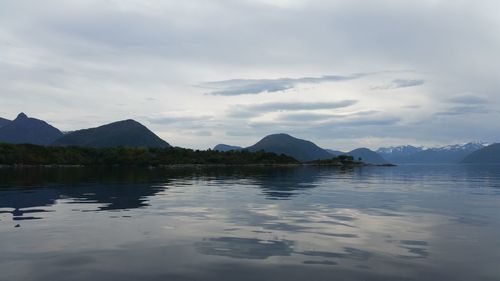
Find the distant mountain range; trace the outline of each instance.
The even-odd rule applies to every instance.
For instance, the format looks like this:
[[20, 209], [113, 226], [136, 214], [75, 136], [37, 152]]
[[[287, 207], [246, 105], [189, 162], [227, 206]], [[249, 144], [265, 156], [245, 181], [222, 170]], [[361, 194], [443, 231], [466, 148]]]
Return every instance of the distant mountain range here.
[[56, 128], [41, 120], [33, 118], [29, 118], [26, 114], [20, 113], [15, 120], [4, 123], [5, 125], [0, 127], [0, 142], [17, 144], [24, 143], [43, 145], [49, 145], [64, 134]]
[[29, 118], [26, 114], [20, 113], [15, 120], [11, 121], [2, 118], [0, 121], [0, 143], [27, 144], [62, 146], [77, 146], [101, 148], [108, 147], [169, 147], [170, 145], [141, 124], [133, 120], [126, 120], [113, 123], [94, 128], [75, 131], [64, 134], [56, 128], [41, 120], [33, 118]]
[[360, 148], [347, 152], [338, 151], [336, 150], [326, 149], [329, 153], [335, 156], [343, 155], [347, 155], [351, 156], [356, 160], [360, 160], [363, 162], [370, 164], [388, 164], [389, 162], [380, 155], [377, 153], [367, 148]]
[[76, 131], [66, 134], [53, 142], [52, 145], [57, 146], [81, 146], [98, 148], [111, 147], [166, 147], [170, 147], [170, 145], [141, 124], [133, 120], [125, 120], [105, 125], [95, 128], [85, 129]]
[[404, 159], [409, 156], [415, 154], [424, 150], [424, 148], [422, 147], [417, 147], [409, 145], [402, 145], [404, 146], [400, 146], [385, 148], [379, 148], [379, 149], [375, 151], [380, 154], [382, 156], [389, 161], [396, 163], [400, 163], [402, 160], [400, 159]]
[[231, 151], [235, 151], [242, 150], [243, 148], [239, 146], [235, 146], [224, 144], [218, 144], [212, 149], [215, 150], [224, 152]]
[[469, 142], [471, 143], [450, 145], [442, 147], [433, 148], [429, 148], [410, 146], [409, 145], [377, 149], [377, 152], [383, 157], [393, 163], [458, 163], [464, 159], [465, 157], [474, 152], [487, 146], [487, 144], [478, 142]]
[[[347, 152], [322, 148], [310, 141], [296, 138], [287, 134], [273, 134], [265, 137], [253, 145], [245, 148], [238, 146], [223, 144], [216, 145], [213, 150], [224, 151], [236, 150], [261, 151], [272, 152], [278, 154], [285, 154], [303, 162], [328, 159], [340, 155], [349, 155], [366, 163], [375, 164], [400, 163], [499, 163], [500, 149], [499, 144], [489, 145], [484, 143], [474, 142], [434, 148], [427, 148], [408, 145], [384, 148], [379, 148], [376, 152], [366, 148], [360, 148]], [[17, 118], [11, 121], [0, 117], [0, 143], [12, 143], [16, 144], [23, 143], [50, 146], [78, 146], [99, 148], [110, 147], [170, 147], [170, 144], [163, 140], [143, 125], [133, 120], [126, 120], [112, 123], [98, 127], [69, 132], [64, 134], [59, 130], [44, 121], [26, 116], [24, 113], [20, 113]]]
[[273, 134], [267, 136], [252, 146], [245, 148], [223, 144], [220, 144], [214, 147], [214, 150], [226, 151], [231, 150], [239, 150], [243, 149], [255, 152], [261, 150], [278, 154], [283, 154], [291, 156], [300, 161], [305, 162], [309, 161], [329, 159], [335, 156], [344, 155], [348, 155], [353, 156], [355, 160], [361, 159], [361, 161], [371, 164], [385, 164], [390, 163], [384, 159], [377, 153], [366, 148], [361, 148], [348, 152], [344, 152], [327, 149], [324, 149], [309, 141], [293, 137], [287, 134]]
[[462, 160], [462, 163], [469, 163], [473, 164], [484, 163], [493, 163], [500, 164], [500, 143], [496, 143], [480, 149], [475, 151], [467, 156]]

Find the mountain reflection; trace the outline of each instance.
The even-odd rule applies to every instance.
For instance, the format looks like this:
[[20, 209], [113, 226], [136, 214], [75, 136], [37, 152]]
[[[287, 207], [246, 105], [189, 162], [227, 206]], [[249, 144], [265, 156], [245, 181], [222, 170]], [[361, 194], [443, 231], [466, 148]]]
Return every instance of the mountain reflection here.
[[341, 175], [348, 174], [353, 174], [354, 169], [350, 168], [322, 167], [306, 167], [282, 167], [264, 168], [262, 167], [233, 170], [231, 175], [249, 179], [250, 183], [261, 188], [263, 193], [267, 199], [276, 200], [287, 200], [302, 193], [303, 192], [314, 188], [318, 186], [318, 182], [325, 176], [332, 177], [332, 173]]
[[200, 178], [207, 180], [240, 180], [245, 179], [253, 185], [260, 187], [264, 195], [269, 199], [287, 199], [298, 194], [297, 191], [310, 189], [316, 187], [316, 182], [325, 171], [317, 168], [291, 167], [272, 168], [266, 167], [248, 167], [242, 168], [233, 167], [227, 168], [172, 169], [106, 168], [39, 168], [17, 169], [0, 169], [0, 208], [14, 209], [0, 212], [11, 213], [14, 220], [31, 219], [39, 218], [25, 215], [36, 213], [44, 213], [43, 207], [54, 205], [58, 199], [70, 198], [76, 203], [94, 203], [101, 204], [98, 210], [121, 210], [148, 207], [148, 198], [166, 189], [168, 185], [175, 184], [186, 180]]
[[58, 199], [72, 199], [74, 203], [95, 203], [100, 204], [99, 210], [118, 210], [138, 208], [148, 206], [146, 198], [155, 194], [163, 189], [149, 184], [157, 175], [153, 172], [145, 170], [134, 170], [67, 168], [35, 168], [31, 169], [0, 169], [0, 177], [2, 185], [0, 189], [0, 208], [5, 210], [1, 213], [11, 213], [14, 220], [36, 219], [41, 218], [30, 214], [47, 212], [42, 208], [54, 205]]
[[245, 181], [262, 189], [263, 194], [269, 199], [288, 199], [298, 194], [298, 191], [314, 188], [324, 170], [316, 168], [292, 167], [239, 167], [222, 168], [211, 168], [147, 169], [133, 168], [36, 168], [14, 169], [0, 169], [0, 213], [12, 213], [13, 220], [34, 219], [39, 219], [42, 213], [47, 211], [42, 207], [52, 206], [60, 199], [71, 199], [71, 203], [95, 203], [100, 205], [97, 209], [102, 211], [121, 210], [126, 210], [150, 206], [147, 199], [173, 185], [185, 184], [194, 179], [200, 179], [217, 182], [230, 180]]

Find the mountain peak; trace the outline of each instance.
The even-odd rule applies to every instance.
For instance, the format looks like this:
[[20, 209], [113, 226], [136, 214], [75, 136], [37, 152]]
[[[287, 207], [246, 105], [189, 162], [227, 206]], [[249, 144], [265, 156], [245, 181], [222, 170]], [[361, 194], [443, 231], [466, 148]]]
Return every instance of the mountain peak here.
[[389, 163], [389, 162], [376, 152], [364, 147], [360, 148], [358, 148], [351, 151], [346, 154], [352, 156], [356, 159], [356, 160], [361, 159], [363, 162], [371, 164], [385, 164]]
[[125, 119], [127, 120], [118, 121], [117, 124], [118, 122], [125, 123], [135, 124], [140, 123], [132, 119]]
[[75, 131], [65, 135], [51, 144], [55, 146], [77, 146], [103, 148], [106, 147], [170, 147], [170, 145], [156, 135], [143, 125], [136, 121], [131, 119], [124, 120], [115, 122], [97, 127]]
[[45, 122], [45, 121], [34, 118], [30, 118], [24, 113], [20, 113], [15, 120], [7, 123], [0, 127], [0, 142], [9, 143], [25, 143], [41, 145], [48, 145], [61, 136], [63, 135], [58, 129]]
[[270, 137], [276, 137], [291, 138], [295, 138], [290, 135], [285, 133], [278, 133], [276, 134], [272, 134], [265, 136], [269, 138]]
[[21, 114], [20, 112], [16, 118], [16, 120], [23, 120], [28, 119], [28, 117], [25, 113], [21, 112]]
[[296, 138], [290, 135], [283, 133], [278, 134], [272, 134], [265, 137], [255, 144], [246, 148], [246, 150], [255, 151], [263, 150], [267, 152], [272, 152], [278, 154], [283, 154], [291, 156], [300, 161], [311, 161], [321, 159], [329, 159], [333, 156], [328, 152], [309, 141]]

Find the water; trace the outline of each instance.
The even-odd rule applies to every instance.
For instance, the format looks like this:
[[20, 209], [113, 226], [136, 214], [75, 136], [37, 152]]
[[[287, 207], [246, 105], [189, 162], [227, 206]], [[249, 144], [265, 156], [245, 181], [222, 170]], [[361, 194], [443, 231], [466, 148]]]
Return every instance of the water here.
[[0, 169], [0, 281], [42, 280], [357, 280], [500, 280], [500, 166], [457, 166], [410, 166], [345, 169], [302, 167], [298, 168], [128, 169]]

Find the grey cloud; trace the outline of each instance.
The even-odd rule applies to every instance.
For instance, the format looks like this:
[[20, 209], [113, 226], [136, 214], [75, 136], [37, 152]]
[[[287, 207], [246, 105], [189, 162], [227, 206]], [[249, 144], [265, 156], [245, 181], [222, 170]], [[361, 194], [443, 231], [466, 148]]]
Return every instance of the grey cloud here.
[[255, 117], [260, 115], [262, 113], [249, 110], [246, 108], [242, 106], [235, 106], [227, 112], [227, 117], [241, 119], [245, 119]]
[[192, 132], [192, 134], [198, 136], [202, 136], [206, 137], [211, 136], [213, 135], [211, 131], [203, 130], [199, 131], [196, 131]]
[[456, 116], [474, 114], [483, 114], [491, 112], [488, 108], [480, 104], [470, 104], [472, 105], [467, 105], [457, 106], [451, 107], [444, 111], [437, 112], [435, 115], [440, 116], [438, 115], [447, 116]]
[[299, 84], [314, 84], [328, 82], [334, 82], [352, 80], [363, 76], [366, 74], [356, 74], [348, 76], [327, 75], [319, 77], [286, 78], [270, 79], [236, 79], [203, 83], [199, 85], [200, 87], [211, 90], [208, 94], [213, 95], [228, 96], [232, 96], [248, 94], [257, 94], [265, 92], [276, 92], [283, 91], [294, 88]]
[[176, 123], [197, 122], [207, 121], [211, 119], [213, 117], [209, 116], [163, 116], [161, 117], [146, 117], [146, 118], [151, 124], [166, 125]]
[[404, 106], [404, 108], [411, 109], [417, 109], [422, 107], [419, 105], [406, 105], [408, 106]]
[[420, 79], [413, 79], [415, 80], [409, 79], [396, 79], [392, 82], [395, 88], [401, 88], [418, 86], [422, 85], [426, 82], [424, 80]]
[[350, 114], [350, 116], [364, 116], [376, 114], [381, 112], [377, 110], [363, 110], [365, 111], [360, 111]]
[[258, 104], [251, 105], [247, 106], [248, 110], [264, 112], [275, 111], [300, 110], [307, 110], [330, 109], [334, 109], [352, 106], [358, 102], [355, 100], [340, 100], [342, 101], [328, 102], [274, 102]]
[[459, 95], [448, 99], [449, 102], [459, 104], [469, 105], [474, 104], [476, 105], [483, 104], [487, 103], [487, 100], [482, 97], [477, 95], [467, 94], [465, 95]]
[[347, 107], [354, 105], [359, 101], [353, 100], [340, 100], [342, 101], [326, 102], [273, 102], [256, 104], [246, 105], [238, 105], [234, 106], [229, 112], [228, 116], [235, 118], [249, 118], [257, 116], [264, 113], [282, 111], [314, 110], [320, 110], [335, 109]]
[[224, 133], [228, 136], [237, 137], [244, 137], [255, 136], [255, 132], [253, 131], [246, 130], [242, 130], [239, 128], [240, 130], [234, 130], [226, 131], [226, 133]]
[[308, 112], [304, 113], [297, 113], [281, 115], [278, 119], [280, 121], [302, 122], [309, 122], [320, 121], [335, 118], [342, 118], [342, 116], [337, 115], [327, 114], [315, 113]]
[[367, 118], [355, 120], [343, 121], [336, 124], [331, 124], [333, 125], [350, 126], [388, 126], [395, 125], [402, 120], [398, 117], [382, 117], [380, 118]]
[[373, 110], [368, 111], [362, 111], [345, 114], [330, 114], [310, 112], [304, 112], [283, 114], [278, 117], [278, 121], [293, 122], [312, 122], [319, 121], [336, 120], [342, 125], [342, 121], [337, 120], [343, 120], [373, 115], [380, 112]]
[[380, 90], [395, 89], [411, 87], [419, 86], [424, 84], [426, 80], [420, 79], [394, 79], [389, 85], [374, 87], [371, 89], [376, 90]]
[[[357, 128], [367, 126], [393, 126], [398, 124], [402, 120], [399, 117], [380, 115], [368, 117], [356, 114], [344, 116], [339, 116], [305, 113], [307, 114], [290, 115], [286, 116], [282, 119], [271, 121], [264, 121], [250, 122], [249, 126], [253, 128], [264, 129], [269, 129], [286, 131], [295, 130], [301, 128], [312, 133], [317, 134], [324, 130], [329, 130], [333, 128]], [[320, 122], [311, 122], [313, 121], [322, 121]], [[301, 116], [305, 119], [300, 119]]]

